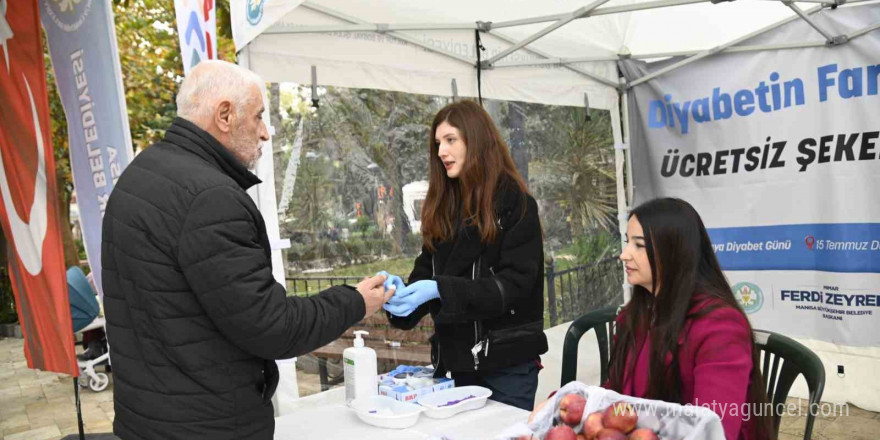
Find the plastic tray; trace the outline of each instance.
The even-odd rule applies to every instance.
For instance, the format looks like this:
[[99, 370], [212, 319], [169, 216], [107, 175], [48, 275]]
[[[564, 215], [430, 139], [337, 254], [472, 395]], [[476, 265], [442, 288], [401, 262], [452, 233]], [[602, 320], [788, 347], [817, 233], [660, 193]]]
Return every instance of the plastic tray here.
[[382, 428], [401, 429], [413, 426], [418, 420], [419, 416], [426, 408], [410, 403], [399, 401], [389, 397], [376, 395], [364, 398], [355, 399], [349, 403], [350, 408], [354, 410], [359, 419], [368, 424]]
[[[417, 403], [426, 409], [425, 414], [426, 416], [437, 419], [443, 419], [451, 417], [461, 412], [471, 410], [482, 408], [486, 403], [487, 399], [492, 395], [492, 391], [486, 388], [478, 386], [463, 386], [434, 392], [423, 396], [418, 399]], [[450, 402], [460, 401], [451, 405]]]

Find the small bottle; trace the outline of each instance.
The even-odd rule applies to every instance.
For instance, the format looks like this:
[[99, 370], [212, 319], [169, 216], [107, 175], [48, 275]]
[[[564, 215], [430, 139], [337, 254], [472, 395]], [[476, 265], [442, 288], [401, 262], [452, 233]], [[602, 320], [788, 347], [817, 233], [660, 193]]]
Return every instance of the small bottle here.
[[353, 347], [346, 348], [343, 352], [344, 377], [345, 389], [345, 400], [347, 404], [352, 400], [358, 398], [362, 398], [378, 394], [377, 369], [377, 359], [375, 351], [371, 348], [365, 347], [364, 341], [361, 337], [362, 334], [370, 334], [366, 331], [354, 331], [355, 337], [353, 343]]

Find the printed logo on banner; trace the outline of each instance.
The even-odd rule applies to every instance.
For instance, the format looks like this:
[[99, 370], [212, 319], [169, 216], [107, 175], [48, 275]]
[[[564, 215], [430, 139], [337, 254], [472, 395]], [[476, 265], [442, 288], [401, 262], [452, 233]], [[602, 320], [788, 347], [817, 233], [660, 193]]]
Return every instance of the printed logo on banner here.
[[740, 282], [733, 286], [733, 292], [735, 297], [747, 314], [755, 313], [761, 309], [764, 301], [764, 296], [762, 290], [755, 284], [748, 282]]
[[257, 25], [261, 20], [263, 16], [263, 9], [265, 4], [267, 0], [247, 0], [247, 6], [246, 15], [248, 22], [252, 25]]
[[75, 32], [80, 28], [87, 18], [92, 6], [92, 0], [41, 0], [44, 4], [44, 10], [47, 11], [52, 21], [61, 29], [66, 32]]
[[814, 236], [813, 235], [809, 235], [805, 237], [804, 241], [806, 245], [809, 250], [812, 250], [816, 241]]

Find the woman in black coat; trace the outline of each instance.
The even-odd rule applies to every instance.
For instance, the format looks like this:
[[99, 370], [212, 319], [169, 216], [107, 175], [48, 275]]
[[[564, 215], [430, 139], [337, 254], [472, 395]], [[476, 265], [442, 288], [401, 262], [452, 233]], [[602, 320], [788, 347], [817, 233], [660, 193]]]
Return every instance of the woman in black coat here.
[[488, 114], [473, 101], [461, 101], [446, 106], [434, 117], [429, 140], [429, 188], [422, 210], [423, 248], [409, 277], [409, 285], [404, 286], [401, 278], [391, 275], [386, 283], [396, 285], [398, 291], [385, 306], [391, 324], [402, 329], [412, 329], [429, 311], [435, 322], [435, 333], [432, 339], [432, 360], [439, 375], [451, 372], [457, 386], [480, 385], [493, 390], [492, 399], [528, 410], [532, 409], [536, 390], [540, 354], [547, 352], [547, 342], [543, 330], [543, 263], [542, 232], [536, 203], [516, 169], [507, 147]]

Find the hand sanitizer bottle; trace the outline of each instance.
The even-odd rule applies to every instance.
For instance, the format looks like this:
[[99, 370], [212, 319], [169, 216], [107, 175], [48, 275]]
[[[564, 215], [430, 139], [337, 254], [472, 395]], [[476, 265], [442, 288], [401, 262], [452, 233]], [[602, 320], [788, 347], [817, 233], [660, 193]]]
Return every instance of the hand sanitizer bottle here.
[[347, 404], [352, 400], [358, 398], [362, 398], [378, 394], [377, 369], [377, 358], [374, 350], [364, 346], [364, 341], [361, 336], [363, 334], [370, 334], [366, 331], [354, 331], [355, 337], [353, 343], [353, 347], [346, 348], [343, 352], [344, 377], [345, 389], [345, 400]]

